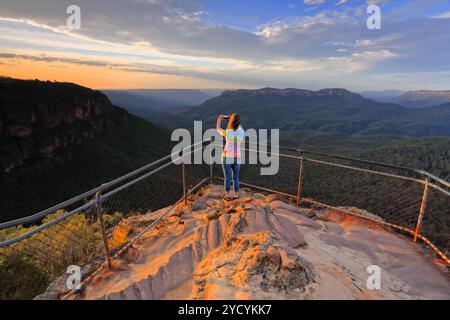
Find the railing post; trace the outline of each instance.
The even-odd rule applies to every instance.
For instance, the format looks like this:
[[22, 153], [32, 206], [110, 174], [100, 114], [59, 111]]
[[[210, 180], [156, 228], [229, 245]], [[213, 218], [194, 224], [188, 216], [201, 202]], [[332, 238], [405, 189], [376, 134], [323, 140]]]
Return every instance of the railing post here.
[[420, 231], [423, 218], [426, 209], [426, 205], [428, 196], [429, 178], [425, 176], [424, 186], [424, 190], [421, 203], [419, 215], [417, 222], [417, 223], [414, 236], [414, 242], [416, 242]]
[[105, 225], [103, 217], [103, 209], [100, 200], [101, 199], [100, 192], [97, 192], [95, 198], [97, 202], [96, 203], [97, 212], [100, 225], [103, 239], [103, 243], [105, 252], [106, 260], [108, 264], [109, 269], [111, 269], [111, 259], [109, 247], [107, 237]]
[[301, 152], [300, 155], [299, 176], [298, 174], [298, 186], [297, 191], [296, 202], [297, 206], [299, 206], [301, 198], [302, 185], [303, 173], [304, 170], [303, 165], [303, 152]]

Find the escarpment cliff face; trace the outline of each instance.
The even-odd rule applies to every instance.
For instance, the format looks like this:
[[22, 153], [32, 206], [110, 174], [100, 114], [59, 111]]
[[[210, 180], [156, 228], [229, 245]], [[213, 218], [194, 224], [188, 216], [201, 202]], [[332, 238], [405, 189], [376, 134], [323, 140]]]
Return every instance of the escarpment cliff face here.
[[0, 78], [0, 169], [4, 172], [8, 173], [30, 161], [40, 158], [52, 157], [56, 151], [70, 145], [79, 144], [84, 140], [91, 139], [100, 133], [128, 119], [128, 113], [123, 109], [113, 106], [104, 94], [75, 84]]
[[[143, 119], [130, 114], [122, 108], [114, 106], [103, 93], [70, 83], [19, 80], [0, 77], [0, 204], [0, 222], [11, 220], [38, 212], [144, 165], [170, 152], [170, 132]], [[25, 198], [24, 195], [33, 195]]]

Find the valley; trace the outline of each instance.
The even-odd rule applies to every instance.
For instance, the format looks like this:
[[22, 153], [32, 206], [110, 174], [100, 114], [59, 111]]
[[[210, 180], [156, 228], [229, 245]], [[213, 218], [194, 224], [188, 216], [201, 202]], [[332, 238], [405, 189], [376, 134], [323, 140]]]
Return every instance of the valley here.
[[[194, 120], [204, 120], [203, 127], [214, 126], [217, 114], [233, 112], [240, 112], [245, 127], [264, 128], [280, 128], [281, 145], [369, 159], [426, 170], [445, 179], [450, 177], [450, 146], [448, 114], [449, 107], [444, 106], [411, 111], [394, 104], [378, 103], [343, 89], [331, 89], [316, 91], [293, 89], [269, 89], [228, 91], [197, 106], [171, 107], [155, 104], [152, 111], [144, 118], [154, 119], [153, 124], [120, 108], [132, 110], [129, 106], [140, 101], [123, 99], [123, 104], [116, 108], [103, 93], [70, 84], [16, 80], [13, 85], [2, 84], [2, 131], [0, 153], [3, 170], [0, 174], [0, 189], [2, 206], [0, 220], [5, 221], [39, 211], [126, 173], [171, 152], [170, 128], [179, 127], [189, 128]], [[91, 103], [84, 102], [85, 107], [74, 108], [70, 105], [83, 105], [83, 97], [93, 97], [101, 102], [97, 112]], [[54, 114], [45, 118], [44, 106]], [[10, 127], [19, 132], [19, 136], [13, 136]], [[19, 201], [25, 194], [30, 195], [26, 201]], [[189, 95], [204, 97], [188, 91]], [[32, 130], [27, 137], [24, 132]], [[415, 120], [417, 125], [410, 125]]]
[[379, 135], [391, 135], [403, 137], [450, 136], [450, 104], [417, 109], [406, 108], [392, 103], [382, 103], [364, 98], [360, 95], [344, 89], [324, 89], [315, 91], [296, 89], [285, 89], [263, 88], [264, 89], [225, 91], [219, 96], [208, 100], [197, 106], [180, 108], [161, 124], [168, 127], [181, 127], [190, 128], [194, 120], [202, 120], [206, 126], [214, 126], [218, 114], [227, 114], [231, 112], [236, 112], [240, 114], [243, 124], [255, 128], [279, 128], [281, 132], [292, 133], [316, 132], [341, 133], [352, 135], [372, 136]]
[[[102, 93], [71, 84], [4, 79], [0, 84], [0, 108], [2, 116], [0, 125], [2, 132], [0, 139], [0, 162], [2, 166], [0, 173], [0, 218], [1, 222], [29, 215], [65, 200], [142, 166], [170, 152], [170, 132], [138, 117], [131, 115], [125, 110], [112, 105]], [[99, 101], [97, 108], [93, 101]]]

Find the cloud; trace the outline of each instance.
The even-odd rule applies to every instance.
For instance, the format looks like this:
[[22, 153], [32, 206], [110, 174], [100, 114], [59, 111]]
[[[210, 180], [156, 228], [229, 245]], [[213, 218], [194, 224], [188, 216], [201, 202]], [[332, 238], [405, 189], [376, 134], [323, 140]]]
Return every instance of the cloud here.
[[[270, 21], [261, 25], [256, 33], [246, 32], [204, 21], [202, 17], [206, 15], [198, 1], [167, 0], [169, 1], [124, 0], [92, 1], [78, 0], [82, 13], [82, 29], [76, 35], [124, 45], [133, 45], [137, 43], [169, 54], [206, 57], [226, 58], [251, 61], [286, 58], [291, 59], [326, 58], [334, 55], [336, 48], [329, 46], [329, 42], [353, 43], [361, 39], [375, 40], [390, 34], [397, 33], [409, 38], [412, 30], [417, 33], [415, 41], [419, 47], [424, 40], [428, 42], [441, 36], [430, 34], [431, 39], [422, 39], [420, 29], [406, 27], [395, 21], [391, 23], [383, 21], [384, 29], [380, 32], [372, 32], [366, 28], [366, 16], [359, 13], [357, 9], [349, 8], [343, 11], [326, 10], [314, 15], [287, 17]], [[1, 15], [16, 18], [25, 18], [38, 24], [64, 30], [65, 17], [65, 7], [70, 1], [43, 0], [26, 4], [8, 1], [0, 4]], [[315, 4], [324, 0], [307, 0], [307, 4]], [[430, 27], [436, 19], [430, 19], [427, 23]], [[354, 47], [349, 54], [355, 53], [358, 48]], [[384, 21], [388, 18], [384, 13]]]
[[161, 61], [163, 64], [141, 63], [122, 63], [103, 60], [92, 60], [81, 58], [72, 58], [53, 56], [42, 54], [20, 54], [5, 52], [0, 52], [0, 60], [23, 60], [39, 62], [60, 63], [65, 63], [96, 67], [101, 67], [113, 69], [119, 71], [162, 74], [171, 75], [194, 75], [202, 77], [202, 73], [197, 71], [197, 72], [192, 68], [184, 68], [180, 66], [167, 65], [167, 61]]
[[446, 12], [444, 12], [439, 14], [434, 17], [434, 18], [443, 19], [450, 18], [450, 11]]
[[[14, 43], [19, 48], [35, 47], [62, 51], [66, 48], [73, 50], [83, 50], [91, 55], [102, 54], [120, 54], [122, 58], [145, 60], [149, 56], [177, 62], [172, 67], [149, 63], [147, 67], [127, 61], [127, 69], [195, 74], [202, 77], [220, 77], [228, 79], [255, 77], [251, 81], [259, 83], [258, 69], [263, 73], [272, 70], [280, 71], [278, 78], [290, 79], [289, 70], [297, 70], [302, 75], [314, 70], [325, 70], [324, 65], [331, 72], [335, 71], [334, 78], [336, 82], [341, 80], [339, 72], [351, 71], [365, 73], [413, 73], [449, 70], [450, 34], [441, 31], [450, 29], [450, 21], [441, 13], [442, 19], [404, 15], [405, 12], [419, 12], [426, 2], [418, 1], [404, 6], [395, 12], [383, 11], [382, 30], [368, 30], [366, 24], [365, 1], [360, 5], [332, 7], [313, 14], [278, 18], [262, 23], [255, 32], [244, 31], [215, 23], [212, 15], [204, 11], [201, 1], [165, 0], [103, 0], [97, 1], [77, 0], [82, 12], [82, 30], [75, 32], [65, 29], [65, 8], [73, 1], [59, 0], [42, 0], [29, 2], [17, 1], [4, 1], [0, 3], [0, 16], [16, 21], [21, 20], [21, 27], [12, 29], [0, 35], [3, 46], [7, 48]], [[27, 27], [45, 30], [36, 37], [26, 37]], [[308, 0], [304, 3], [312, 6], [327, 2], [323, 0]], [[344, 4], [345, 0], [335, 1], [336, 6]], [[195, 64], [208, 66], [202, 70]], [[244, 76], [242, 70], [252, 70]], [[87, 59], [96, 63], [103, 60]], [[382, 4], [386, 0], [375, 1]]]
[[326, 2], [326, 0], [304, 0], [304, 3], [307, 5], [317, 5], [322, 4]]
[[32, 61], [55, 62], [69, 63], [85, 65], [90, 66], [96, 66], [105, 67], [112, 66], [116, 67], [125, 66], [122, 64], [112, 64], [107, 62], [103, 62], [98, 60], [93, 60], [79, 59], [71, 58], [55, 57], [43, 55], [31, 55], [19, 54], [3, 52], [4, 53], [0, 53], [0, 59], [19, 59]]

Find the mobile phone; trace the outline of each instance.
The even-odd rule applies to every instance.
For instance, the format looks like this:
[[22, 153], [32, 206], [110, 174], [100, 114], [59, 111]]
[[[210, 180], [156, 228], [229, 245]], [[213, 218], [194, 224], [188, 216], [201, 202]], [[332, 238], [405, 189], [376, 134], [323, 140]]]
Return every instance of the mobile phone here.
[[231, 117], [229, 115], [225, 115], [224, 114], [223, 119], [227, 120]]

